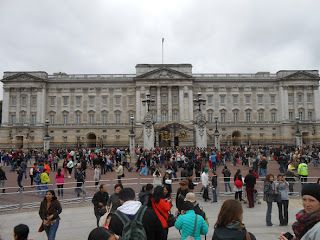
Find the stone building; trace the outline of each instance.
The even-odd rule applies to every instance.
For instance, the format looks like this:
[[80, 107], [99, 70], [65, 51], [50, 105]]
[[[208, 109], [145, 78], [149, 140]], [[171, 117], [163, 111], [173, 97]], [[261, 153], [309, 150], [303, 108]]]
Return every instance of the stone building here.
[[[199, 108], [193, 104], [200, 91], [206, 102], [201, 108], [207, 118], [206, 133], [209, 147], [214, 145], [215, 117], [220, 135], [221, 145], [258, 144], [294, 144], [298, 126], [305, 144], [319, 143], [320, 119], [319, 75], [318, 70], [281, 70], [276, 73], [260, 72], [249, 74], [193, 74], [191, 64], [137, 64], [135, 74], [77, 74], [55, 73], [51, 76], [45, 72], [5, 72], [3, 79], [3, 103], [2, 124], [0, 130], [0, 147], [22, 147], [27, 148], [43, 146], [43, 140], [45, 133], [44, 122], [49, 119], [49, 133], [52, 147], [61, 146], [69, 147], [118, 146], [128, 146], [129, 142], [128, 134], [133, 126], [136, 144], [143, 145], [143, 129], [142, 122], [147, 109], [142, 103], [148, 92], [155, 103], [150, 106], [155, 131], [155, 146], [194, 146], [194, 120]], [[130, 116], [134, 116], [134, 125], [130, 123]]]

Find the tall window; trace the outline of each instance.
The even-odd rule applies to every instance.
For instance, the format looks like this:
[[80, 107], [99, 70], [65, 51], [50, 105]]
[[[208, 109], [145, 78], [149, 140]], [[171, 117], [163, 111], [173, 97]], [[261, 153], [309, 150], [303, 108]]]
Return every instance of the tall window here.
[[225, 115], [225, 113], [221, 113], [221, 121], [223, 124], [226, 120]]
[[213, 122], [213, 113], [208, 113], [208, 122]]
[[107, 105], [108, 101], [106, 100], [108, 100], [106, 96], [102, 97], [102, 99], [103, 105]]
[[51, 114], [53, 115], [50, 115], [50, 123], [51, 125], [55, 124], [55, 115]]
[[107, 114], [103, 114], [102, 117], [102, 123], [105, 124], [107, 123]]
[[92, 124], [94, 123], [94, 114], [89, 114], [89, 123]]
[[276, 120], [276, 114], [277, 113], [273, 112], [271, 114], [271, 122], [275, 122]]
[[63, 122], [64, 124], [68, 124], [68, 115], [64, 114], [63, 117]]
[[64, 106], [67, 106], [68, 104], [68, 97], [66, 96], [63, 97], [63, 102]]
[[162, 114], [162, 121], [163, 123], [167, 122], [167, 113], [165, 112], [163, 113]]
[[175, 112], [173, 114], [173, 121], [178, 121], [178, 114], [179, 113]]
[[250, 99], [251, 101], [250, 96], [246, 96], [245, 98], [246, 100], [246, 104], [250, 104]]
[[313, 116], [312, 112], [308, 112], [308, 120], [311, 121], [313, 120]]
[[178, 96], [173, 96], [173, 104], [178, 104]]
[[300, 93], [298, 96], [298, 103], [302, 103], [302, 95]]
[[263, 102], [263, 96], [262, 95], [258, 95], [258, 104], [262, 104]]
[[153, 112], [152, 114], [152, 118], [155, 123], [156, 121], [156, 112]]
[[130, 96], [128, 98], [128, 105], [133, 105], [133, 98], [134, 97]]
[[26, 115], [24, 113], [21, 117], [21, 123], [24, 124], [26, 123]]
[[213, 96], [208, 96], [208, 104], [212, 104], [213, 100]]
[[116, 114], [116, 123], [120, 123], [120, 114]]
[[168, 96], [164, 95], [162, 97], [162, 104], [167, 104], [167, 97]]
[[16, 106], [16, 97], [12, 97], [11, 100], [12, 106]]
[[50, 106], [55, 106], [55, 97], [50, 97]]
[[238, 102], [238, 96], [233, 96], [233, 104], [237, 104]]
[[293, 97], [290, 93], [288, 96], [288, 101], [289, 103], [293, 103]]
[[81, 124], [81, 114], [76, 114], [76, 124]]
[[312, 96], [313, 95], [309, 94], [307, 96], [307, 101], [308, 103], [312, 103]]
[[235, 123], [238, 122], [238, 113], [236, 111], [233, 115], [234, 117], [234, 121]]
[[31, 122], [34, 126], [36, 123], [36, 114], [32, 114], [31, 118]]
[[271, 104], [275, 104], [275, 96], [273, 94], [271, 97], [270, 95]]
[[26, 101], [27, 103], [26, 98], [27, 97], [22, 97], [21, 100], [22, 105], [25, 106], [26, 106]]
[[32, 105], [35, 106], [37, 105], [37, 97], [32, 97]]
[[116, 97], [116, 99], [115, 100], [117, 105], [118, 105], [122, 102], [121, 101], [120, 97]]
[[299, 111], [299, 120], [302, 121], [303, 119], [303, 112], [301, 111]]
[[263, 112], [260, 112], [259, 115], [259, 122], [263, 122], [263, 114], [264, 116]]
[[89, 103], [92, 107], [94, 105], [95, 99], [92, 95], [90, 98], [89, 96]]
[[225, 96], [220, 96], [220, 104], [225, 104]]
[[293, 112], [291, 111], [289, 111], [289, 120], [291, 121], [295, 120], [293, 118]]
[[252, 113], [248, 112], [246, 114], [246, 120], [247, 122], [251, 122], [251, 114]]
[[16, 115], [14, 114], [12, 114], [11, 119], [12, 124], [15, 124], [16, 122]]
[[81, 98], [82, 97], [78, 96], [76, 98], [76, 104], [77, 106], [81, 106]]

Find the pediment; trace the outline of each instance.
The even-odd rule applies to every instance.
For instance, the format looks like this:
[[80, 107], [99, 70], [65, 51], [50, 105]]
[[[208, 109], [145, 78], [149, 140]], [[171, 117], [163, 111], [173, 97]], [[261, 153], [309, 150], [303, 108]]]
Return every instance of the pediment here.
[[289, 75], [282, 78], [280, 78], [284, 80], [287, 79], [318, 79], [319, 77], [320, 76], [316, 75], [303, 71], [298, 71], [294, 73]]
[[25, 72], [21, 72], [7, 77], [2, 79], [1, 81], [4, 82], [14, 81], [17, 82], [24, 82], [22, 83], [29, 82], [45, 82], [45, 80], [41, 78], [35, 76], [27, 73]]
[[187, 79], [193, 79], [193, 77], [192, 76], [181, 72], [167, 67], [161, 67], [163, 68], [156, 69], [152, 71], [145, 73], [134, 78], [137, 80], [144, 79]]

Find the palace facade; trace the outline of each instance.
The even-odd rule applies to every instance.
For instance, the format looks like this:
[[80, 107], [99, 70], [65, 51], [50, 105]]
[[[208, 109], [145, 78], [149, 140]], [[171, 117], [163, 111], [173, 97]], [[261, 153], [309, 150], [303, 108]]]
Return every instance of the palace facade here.
[[[150, 107], [155, 129], [155, 146], [195, 146], [193, 120], [200, 108], [194, 104], [199, 92], [206, 103], [200, 106], [202, 112], [206, 113], [206, 134], [209, 146], [213, 146], [216, 123], [220, 136], [221, 145], [258, 144], [294, 144], [298, 127], [305, 144], [319, 143], [320, 120], [319, 71], [315, 70], [281, 70], [276, 73], [260, 72], [249, 74], [193, 74], [191, 64], [137, 64], [135, 74], [77, 74], [55, 73], [51, 75], [43, 71], [27, 72], [5, 72], [3, 79], [3, 101], [2, 124], [0, 130], [0, 148], [22, 147], [26, 148], [43, 147], [43, 140], [46, 133], [45, 121], [49, 120], [48, 134], [51, 138], [50, 147], [90, 147], [99, 146], [108, 147], [129, 145], [128, 135], [133, 127], [136, 144], [143, 146], [143, 119], [148, 107], [142, 103], [148, 92], [153, 103]], [[134, 122], [129, 121], [133, 115]]]

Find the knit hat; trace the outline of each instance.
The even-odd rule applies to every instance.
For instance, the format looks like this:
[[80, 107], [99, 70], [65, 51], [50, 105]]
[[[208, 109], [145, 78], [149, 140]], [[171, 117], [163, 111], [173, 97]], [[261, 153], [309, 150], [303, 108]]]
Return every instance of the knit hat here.
[[196, 202], [196, 195], [194, 193], [190, 192], [186, 194], [186, 199], [185, 197], [184, 201], [188, 201], [193, 203]]
[[180, 185], [188, 185], [189, 181], [188, 183], [188, 180], [182, 180], [180, 183]]
[[320, 202], [320, 184], [314, 183], [310, 183], [312, 184], [304, 184], [302, 189], [301, 194], [302, 196], [307, 195], [309, 195], [315, 198]]
[[208, 168], [204, 168], [204, 172], [207, 173], [208, 173], [209, 169]]

